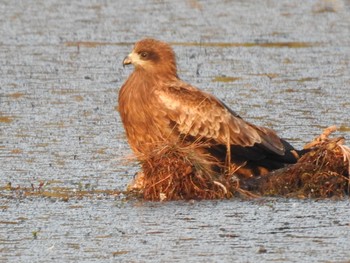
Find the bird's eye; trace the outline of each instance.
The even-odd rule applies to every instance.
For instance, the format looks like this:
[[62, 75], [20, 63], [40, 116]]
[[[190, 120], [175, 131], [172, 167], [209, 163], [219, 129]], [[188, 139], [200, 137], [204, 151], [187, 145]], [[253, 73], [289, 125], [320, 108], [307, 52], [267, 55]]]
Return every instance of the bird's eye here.
[[147, 52], [144, 51], [140, 53], [140, 56], [143, 58], [147, 58], [148, 56], [148, 52]]

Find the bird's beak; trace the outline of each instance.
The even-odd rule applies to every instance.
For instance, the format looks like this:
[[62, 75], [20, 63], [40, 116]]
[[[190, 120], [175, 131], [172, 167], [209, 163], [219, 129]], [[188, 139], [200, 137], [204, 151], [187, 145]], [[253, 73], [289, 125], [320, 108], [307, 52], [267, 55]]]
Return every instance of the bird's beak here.
[[124, 58], [123, 63], [123, 67], [125, 67], [125, 65], [128, 65], [132, 63], [131, 54], [130, 54]]

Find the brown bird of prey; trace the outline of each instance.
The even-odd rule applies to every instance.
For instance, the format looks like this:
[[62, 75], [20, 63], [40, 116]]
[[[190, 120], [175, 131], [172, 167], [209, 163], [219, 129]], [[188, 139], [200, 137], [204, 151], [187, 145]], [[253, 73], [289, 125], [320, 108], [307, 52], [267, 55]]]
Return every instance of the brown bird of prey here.
[[152, 39], [145, 39], [136, 43], [132, 51], [123, 61], [123, 65], [133, 64], [134, 70], [119, 91], [119, 110], [129, 143], [133, 151], [137, 154], [146, 154], [153, 150], [155, 145], [163, 143], [174, 144], [187, 144], [195, 142], [205, 142], [202, 150], [207, 152], [217, 160], [223, 163], [229, 161], [232, 166], [236, 167], [235, 174], [246, 177], [265, 174], [272, 170], [284, 167], [287, 163], [295, 163], [302, 152], [294, 149], [289, 143], [282, 139], [271, 129], [254, 125], [244, 120], [221, 101], [215, 97], [181, 80], [178, 76], [174, 50], [166, 43]]

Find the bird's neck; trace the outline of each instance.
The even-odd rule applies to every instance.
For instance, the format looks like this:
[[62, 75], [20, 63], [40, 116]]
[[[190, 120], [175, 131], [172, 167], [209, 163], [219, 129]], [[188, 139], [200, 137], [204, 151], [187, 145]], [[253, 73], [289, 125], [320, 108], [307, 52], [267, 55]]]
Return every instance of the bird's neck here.
[[134, 71], [132, 75], [136, 75], [140, 78], [153, 79], [170, 79], [177, 78], [177, 71], [176, 64], [170, 61], [167, 63], [162, 63], [156, 66], [151, 64], [141, 65], [136, 65]]
[[133, 72], [131, 77], [140, 81], [136, 81], [142, 85], [140, 86], [142, 86], [150, 88], [162, 87], [164, 83], [170, 83], [179, 79], [178, 78], [176, 71], [174, 72], [166, 71], [168, 72], [162, 71], [158, 72], [148, 71], [140, 69], [141, 70], [136, 70]]

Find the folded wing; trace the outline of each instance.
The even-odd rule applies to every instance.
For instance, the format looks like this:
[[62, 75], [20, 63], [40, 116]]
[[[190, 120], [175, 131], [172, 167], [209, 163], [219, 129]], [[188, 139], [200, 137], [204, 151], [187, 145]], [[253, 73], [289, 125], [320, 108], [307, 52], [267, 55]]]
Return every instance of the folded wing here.
[[166, 85], [162, 90], [157, 90], [156, 95], [161, 109], [167, 116], [180, 136], [185, 137], [187, 136], [196, 140], [209, 140], [219, 145], [233, 145], [244, 147], [259, 147], [259, 152], [266, 151], [270, 154], [284, 155], [285, 151], [283, 143], [273, 130], [253, 125], [245, 121], [223, 103], [213, 96], [202, 91], [179, 80], [179, 81]]

